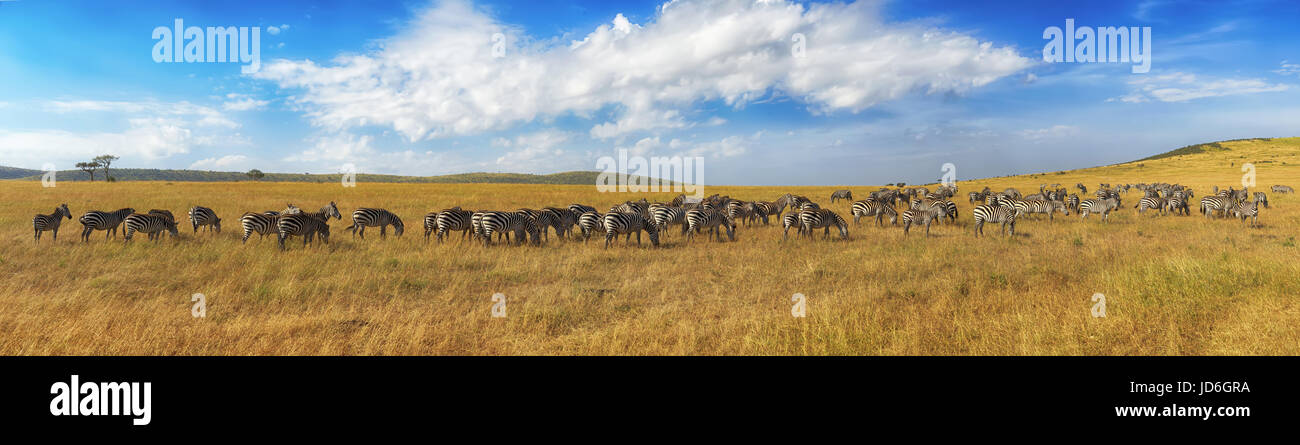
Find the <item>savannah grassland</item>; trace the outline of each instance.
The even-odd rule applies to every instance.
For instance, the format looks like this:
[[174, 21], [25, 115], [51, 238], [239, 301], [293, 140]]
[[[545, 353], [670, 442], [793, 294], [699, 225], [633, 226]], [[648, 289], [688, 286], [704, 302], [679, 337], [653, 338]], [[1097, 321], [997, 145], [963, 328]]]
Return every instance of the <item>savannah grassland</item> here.
[[[592, 186], [412, 184], [362, 183], [348, 190], [336, 184], [264, 183], [67, 182], [46, 190], [36, 181], [0, 181], [0, 354], [260, 355], [337, 354], [580, 354], [1125, 355], [1300, 354], [1299, 198], [1269, 193], [1273, 208], [1261, 211], [1261, 227], [1250, 229], [1237, 220], [1140, 215], [1133, 208], [1141, 194], [1134, 189], [1105, 225], [1096, 217], [1023, 220], [1014, 238], [997, 236], [997, 227], [986, 228], [987, 237], [974, 239], [965, 193], [986, 186], [1036, 191], [1039, 184], [1085, 184], [1165, 181], [1192, 185], [1201, 197], [1215, 184], [1240, 186], [1242, 162], [1254, 162], [1261, 189], [1276, 184], [1300, 185], [1300, 138], [1222, 143], [1226, 150], [1068, 172], [961, 182], [960, 222], [904, 236], [901, 227], [850, 226], [851, 240], [781, 240], [780, 226], [740, 227], [737, 242], [717, 243], [700, 238], [689, 244], [673, 229], [659, 249], [632, 245], [552, 241], [541, 247], [486, 247], [456, 239], [440, 245], [422, 240], [421, 218], [427, 211], [454, 206], [487, 209], [539, 208], [581, 202], [603, 209], [632, 196], [597, 193]], [[82, 245], [75, 217], [88, 210], [167, 208], [180, 217], [195, 204], [212, 207], [226, 220], [222, 234], [192, 233], [184, 220], [180, 240], [107, 242], [102, 231]], [[304, 248], [296, 238], [282, 254], [272, 238], [239, 244], [241, 212], [283, 208], [288, 201], [312, 211], [333, 199], [346, 216], [333, 222], [331, 243]], [[352, 209], [363, 206], [385, 207], [403, 216], [409, 229], [403, 238], [353, 240], [345, 230]], [[805, 194], [826, 205], [834, 187], [715, 187], [705, 190], [738, 198], [771, 200], [784, 193]], [[73, 211], [56, 241], [32, 242], [31, 217], [66, 202]], [[792, 294], [807, 295], [807, 318], [791, 317]], [[207, 318], [191, 316], [193, 293], [207, 295]], [[507, 295], [506, 318], [491, 317], [493, 293]], [[1091, 317], [1094, 293], [1106, 295], [1106, 318]], [[878, 187], [850, 186], [858, 199]], [[829, 206], [848, 218], [848, 202]], [[648, 195], [649, 200], [668, 200], [671, 194]]]

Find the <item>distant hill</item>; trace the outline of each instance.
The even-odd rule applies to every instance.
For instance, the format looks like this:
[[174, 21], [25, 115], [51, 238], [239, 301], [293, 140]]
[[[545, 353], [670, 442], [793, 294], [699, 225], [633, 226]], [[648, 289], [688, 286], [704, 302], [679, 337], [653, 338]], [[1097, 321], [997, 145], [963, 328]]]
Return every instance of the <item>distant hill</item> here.
[[[355, 179], [359, 182], [423, 183], [510, 183], [533, 184], [586, 185], [594, 184], [599, 173], [594, 171], [573, 171], [543, 175], [512, 173], [468, 173], [438, 176], [408, 176], [367, 174], [359, 173]], [[251, 180], [245, 173], [168, 169], [150, 169], [112, 168], [112, 177], [119, 181], [222, 182]], [[342, 174], [309, 174], [267, 173], [262, 182], [338, 182], [342, 180]], [[43, 171], [0, 166], [0, 179], [39, 180]], [[56, 177], [60, 181], [90, 181], [89, 175], [79, 170], [59, 170]], [[95, 181], [104, 181], [103, 172], [97, 172]]]

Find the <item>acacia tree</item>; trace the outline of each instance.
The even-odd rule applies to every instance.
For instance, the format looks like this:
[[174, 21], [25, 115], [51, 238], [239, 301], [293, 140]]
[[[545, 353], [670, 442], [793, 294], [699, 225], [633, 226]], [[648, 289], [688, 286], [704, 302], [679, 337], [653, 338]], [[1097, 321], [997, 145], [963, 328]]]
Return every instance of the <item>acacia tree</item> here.
[[94, 176], [95, 170], [99, 168], [100, 164], [96, 162], [81, 162], [76, 164], [76, 167], [89, 174], [91, 182], [95, 181], [94, 180]]
[[105, 178], [110, 178], [109, 169], [111, 163], [121, 158], [109, 154], [105, 154], [94, 158], [93, 161], [101, 166], [104, 170], [104, 174]]
[[246, 175], [256, 181], [260, 180], [265, 177], [265, 174], [261, 171], [257, 169], [253, 169], [246, 173]]

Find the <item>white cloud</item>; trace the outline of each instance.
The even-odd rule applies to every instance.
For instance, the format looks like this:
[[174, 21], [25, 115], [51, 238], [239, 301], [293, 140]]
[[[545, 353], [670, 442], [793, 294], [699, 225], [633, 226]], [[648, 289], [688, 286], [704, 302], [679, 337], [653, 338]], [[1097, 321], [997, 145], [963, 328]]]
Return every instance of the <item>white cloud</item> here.
[[1204, 98], [1268, 92], [1278, 92], [1287, 90], [1291, 87], [1286, 84], [1270, 84], [1262, 79], [1244, 78], [1209, 78], [1181, 72], [1176, 72], [1155, 76], [1140, 76], [1129, 82], [1133, 89], [1129, 94], [1106, 100], [1133, 103], [1147, 102], [1152, 100], [1164, 102], [1184, 102]]
[[268, 34], [272, 35], [276, 35], [280, 34], [281, 30], [279, 27], [274, 26], [270, 26], [266, 28]]
[[1057, 140], [1069, 137], [1077, 136], [1080, 132], [1079, 128], [1075, 126], [1065, 125], [1055, 125], [1047, 128], [1037, 129], [1027, 129], [1016, 132], [1016, 134], [1027, 140], [1034, 142], [1042, 142], [1048, 140]]
[[229, 100], [223, 103], [223, 109], [227, 111], [246, 111], [263, 109], [270, 101], [255, 99], [249, 96], [233, 93], [231, 93], [226, 96]]
[[[804, 101], [814, 113], [854, 112], [912, 93], [964, 93], [1027, 68], [1034, 62], [1009, 47], [997, 47], [960, 33], [910, 24], [884, 23], [876, 2], [801, 5], [782, 0], [680, 0], [664, 4], [650, 22], [635, 25], [622, 14], [568, 45], [537, 41], [519, 28], [501, 23], [465, 0], [445, 0], [421, 11], [403, 32], [381, 42], [378, 50], [362, 55], [340, 55], [326, 65], [310, 60], [275, 60], [254, 76], [302, 92], [295, 97], [315, 125], [335, 132], [370, 125], [390, 127], [411, 141], [443, 136], [504, 129], [522, 123], [570, 114], [585, 118], [609, 106], [617, 112], [612, 121], [595, 123], [590, 132], [594, 138], [609, 138], [649, 130], [688, 127], [693, 103], [716, 100], [738, 108], [776, 92]], [[491, 35], [506, 34], [505, 58], [493, 58]], [[804, 57], [792, 56], [793, 35], [804, 35]]]
[[248, 157], [244, 155], [228, 155], [218, 158], [208, 158], [197, 161], [190, 165], [188, 169], [199, 170], [204, 170], [227, 169], [235, 168], [237, 170], [241, 167], [248, 166]]
[[1272, 72], [1282, 75], [1300, 75], [1300, 64], [1293, 63], [1289, 63], [1287, 60], [1283, 60], [1280, 64], [1280, 68], [1277, 70], [1273, 70]]
[[513, 141], [499, 138], [494, 141], [496, 146], [515, 148], [495, 160], [495, 165], [508, 171], [534, 173], [549, 173], [561, 169], [581, 168], [581, 157], [574, 151], [565, 149], [564, 145], [573, 138], [573, 134], [551, 129], [529, 134], [517, 136]]

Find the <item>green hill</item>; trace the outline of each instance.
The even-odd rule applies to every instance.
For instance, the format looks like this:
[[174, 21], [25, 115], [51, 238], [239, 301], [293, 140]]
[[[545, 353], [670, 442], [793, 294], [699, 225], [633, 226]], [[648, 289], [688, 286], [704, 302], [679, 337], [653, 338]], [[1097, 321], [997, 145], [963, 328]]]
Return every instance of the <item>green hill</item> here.
[[[358, 173], [355, 178], [359, 182], [414, 183], [508, 183], [531, 184], [586, 185], [594, 184], [599, 172], [591, 171], [574, 171], [543, 175], [512, 173], [467, 173], [438, 176], [410, 176], [367, 174]], [[113, 168], [110, 173], [118, 181], [222, 182], [251, 180], [245, 173], [168, 169], [149, 169]], [[262, 182], [338, 182], [342, 180], [342, 174], [311, 174], [267, 173]], [[39, 180], [43, 171], [0, 166], [0, 179]], [[79, 170], [59, 170], [56, 177], [60, 181], [90, 181], [89, 175]], [[103, 172], [97, 172], [95, 181], [104, 181]]]

